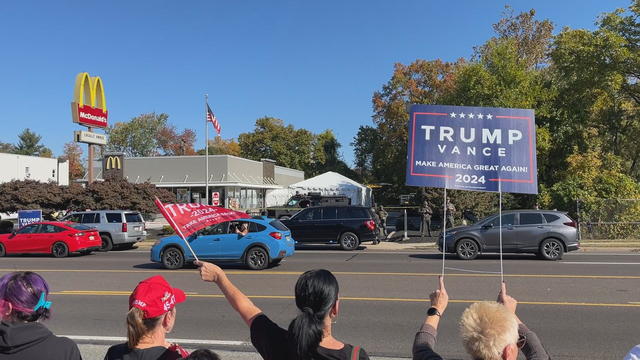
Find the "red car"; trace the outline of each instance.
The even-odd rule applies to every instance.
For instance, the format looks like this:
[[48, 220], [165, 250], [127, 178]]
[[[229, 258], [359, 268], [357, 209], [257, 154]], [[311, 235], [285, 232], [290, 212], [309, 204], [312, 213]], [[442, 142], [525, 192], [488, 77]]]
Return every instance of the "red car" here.
[[42, 253], [52, 254], [55, 257], [64, 257], [73, 252], [79, 252], [83, 254], [87, 254], [100, 248], [101, 244], [101, 240], [98, 231], [85, 225], [70, 222], [39, 222], [24, 226], [16, 232], [9, 234], [0, 235], [0, 257], [7, 254]]

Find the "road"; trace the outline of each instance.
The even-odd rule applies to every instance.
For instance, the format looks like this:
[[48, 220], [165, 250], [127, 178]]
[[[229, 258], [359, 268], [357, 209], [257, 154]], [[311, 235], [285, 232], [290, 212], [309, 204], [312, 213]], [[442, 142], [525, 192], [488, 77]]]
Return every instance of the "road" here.
[[[325, 268], [335, 272], [340, 284], [341, 312], [334, 327], [336, 337], [350, 343], [362, 345], [371, 355], [409, 358], [413, 335], [420, 325], [428, 307], [427, 295], [436, 285], [442, 265], [441, 255], [432, 251], [381, 252], [369, 250], [349, 252], [329, 250], [301, 250], [274, 269], [256, 272], [245, 270], [239, 266], [223, 266], [234, 283], [254, 300], [263, 311], [285, 328], [296, 313], [293, 297], [293, 288], [298, 275], [307, 269]], [[554, 359], [621, 359], [633, 345], [640, 342], [636, 325], [640, 306], [640, 255], [630, 253], [620, 254], [570, 253], [560, 262], [545, 262], [528, 255], [504, 255], [505, 278], [510, 294], [519, 300], [518, 314], [529, 327], [538, 333]], [[178, 307], [178, 321], [171, 338], [207, 341], [206, 347], [230, 350], [250, 350], [248, 329], [230, 307], [214, 285], [200, 281], [194, 269], [167, 271], [148, 261], [148, 251], [130, 250], [59, 259], [42, 256], [7, 257], [0, 262], [0, 273], [27, 269], [40, 272], [52, 287], [53, 316], [47, 325], [57, 334], [88, 337], [84, 342], [101, 343], [101, 337], [125, 336], [124, 320], [129, 293], [141, 279], [160, 273], [173, 285], [186, 291], [189, 299]], [[474, 301], [495, 299], [499, 288], [499, 256], [485, 256], [472, 261], [461, 261], [449, 256], [446, 261], [446, 282], [451, 301], [440, 325], [437, 350], [450, 359], [466, 358], [457, 331], [457, 322], [463, 310]]]

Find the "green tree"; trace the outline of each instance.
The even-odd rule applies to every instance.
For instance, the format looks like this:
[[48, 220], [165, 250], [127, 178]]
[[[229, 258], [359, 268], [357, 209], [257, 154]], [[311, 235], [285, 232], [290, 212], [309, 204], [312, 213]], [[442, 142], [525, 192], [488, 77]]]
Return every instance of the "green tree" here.
[[13, 153], [15, 152], [15, 148], [13, 144], [8, 143], [0, 142], [0, 153]]
[[179, 133], [175, 127], [167, 122], [169, 117], [167, 114], [146, 113], [133, 118], [128, 122], [117, 122], [106, 130], [109, 137], [106, 151], [122, 152], [131, 157], [137, 157], [167, 155], [195, 155], [194, 145], [196, 137], [195, 132], [190, 129], [186, 129]]
[[[208, 147], [209, 155], [228, 155], [239, 156], [241, 155], [241, 151], [239, 143], [234, 140], [233, 138], [229, 139], [223, 139], [217, 135], [213, 140], [209, 139], [209, 145]], [[205, 149], [201, 149], [197, 151], [199, 155], [205, 155]]]
[[242, 156], [250, 159], [259, 160], [262, 158], [267, 158], [275, 160], [279, 165], [301, 170], [308, 171], [312, 162], [313, 136], [311, 132], [305, 129], [296, 129], [291, 125], [284, 125], [283, 120], [270, 117], [264, 117], [256, 120], [254, 132], [240, 134], [238, 138]]
[[15, 147], [14, 153], [24, 155], [33, 156], [52, 157], [52, 151], [40, 143], [42, 137], [34, 132], [27, 128], [18, 136], [19, 140], [18, 144]]
[[376, 128], [369, 126], [360, 126], [357, 134], [351, 144], [354, 148], [354, 153], [355, 171], [359, 174], [361, 178], [368, 182], [374, 181], [373, 172], [374, 165], [377, 159], [376, 156], [379, 154], [378, 149], [379, 144], [381, 141], [381, 135]]

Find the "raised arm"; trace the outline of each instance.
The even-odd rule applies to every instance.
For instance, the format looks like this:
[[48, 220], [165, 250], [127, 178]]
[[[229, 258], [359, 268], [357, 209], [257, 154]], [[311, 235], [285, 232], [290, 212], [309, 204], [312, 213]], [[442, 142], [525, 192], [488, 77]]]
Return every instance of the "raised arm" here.
[[527, 360], [549, 360], [550, 356], [535, 333], [529, 329], [527, 327], [519, 318], [516, 314], [517, 300], [507, 294], [506, 285], [503, 281], [501, 285], [501, 290], [498, 296], [497, 302], [501, 303], [515, 315], [518, 323], [519, 346], [522, 345], [521, 349]]
[[223, 270], [216, 265], [206, 262], [197, 261], [194, 264], [199, 267], [200, 273], [202, 280], [215, 283], [223, 293], [231, 306], [237, 311], [248, 326], [250, 327], [254, 318], [262, 312], [257, 306], [229, 280]]
[[439, 276], [439, 285], [438, 289], [430, 294], [430, 298], [431, 306], [420, 330], [416, 333], [412, 349], [413, 356], [413, 360], [442, 360], [442, 357], [433, 350], [436, 342], [437, 334], [437, 329], [439, 324], [440, 318], [444, 312], [448, 304], [448, 295], [445, 287], [443, 278]]

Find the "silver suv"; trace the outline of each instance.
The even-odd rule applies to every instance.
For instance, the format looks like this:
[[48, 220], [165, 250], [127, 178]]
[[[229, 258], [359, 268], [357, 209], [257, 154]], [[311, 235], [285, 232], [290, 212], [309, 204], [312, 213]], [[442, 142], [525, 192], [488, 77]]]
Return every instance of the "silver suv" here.
[[[576, 222], [563, 212], [547, 210], [514, 210], [502, 212], [502, 245], [504, 253], [534, 253], [547, 260], [560, 260], [565, 252], [578, 250], [580, 246]], [[446, 253], [456, 253], [460, 259], [469, 260], [474, 259], [480, 253], [488, 253], [499, 252], [500, 222], [497, 215], [492, 215], [469, 226], [455, 227], [446, 231]], [[443, 252], [443, 238], [441, 233], [438, 240], [438, 249]]]
[[146, 238], [147, 234], [144, 221], [142, 216], [138, 211], [115, 210], [99, 210], [95, 211], [91, 211], [73, 212], [64, 217], [62, 221], [70, 221], [84, 224], [97, 229], [102, 239], [101, 251], [108, 251], [115, 247], [126, 249], [130, 249], [137, 242], [142, 241]]

